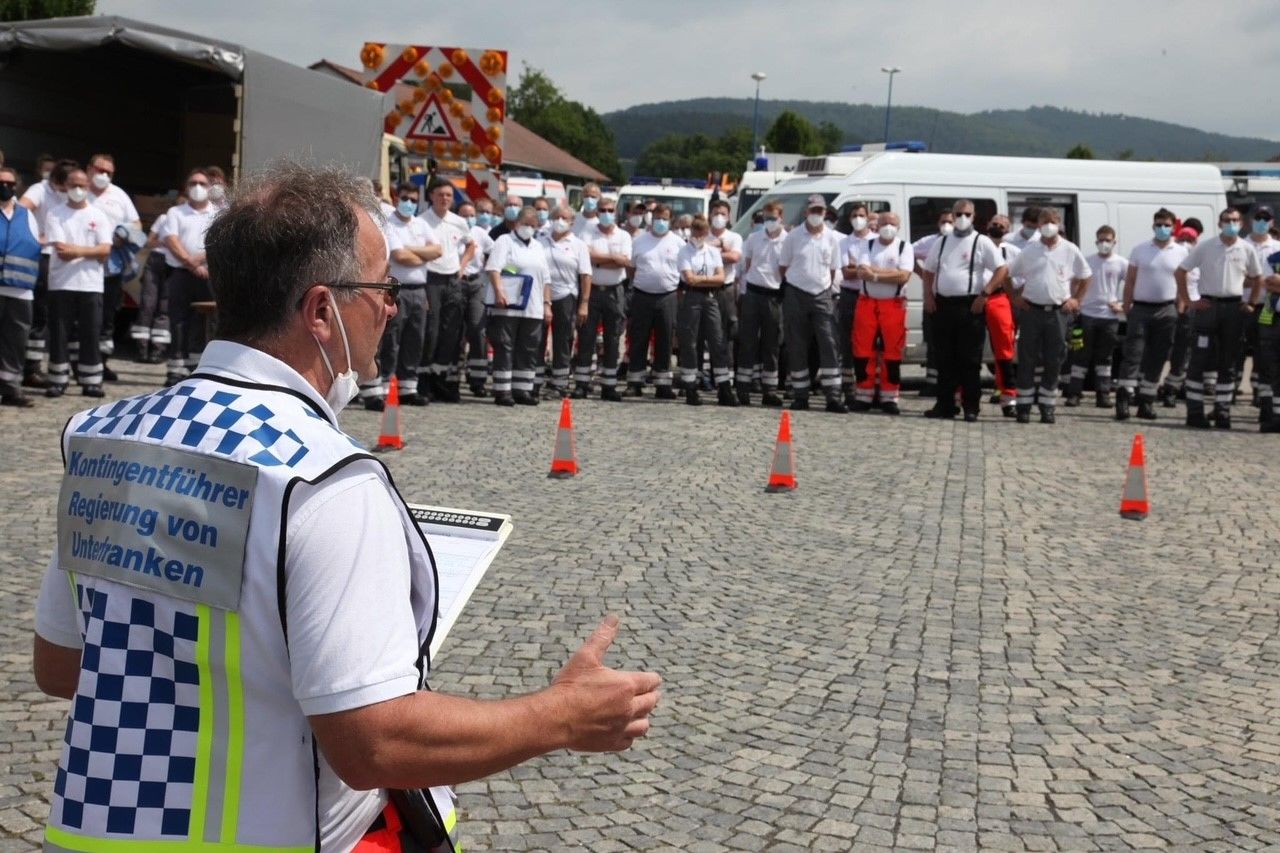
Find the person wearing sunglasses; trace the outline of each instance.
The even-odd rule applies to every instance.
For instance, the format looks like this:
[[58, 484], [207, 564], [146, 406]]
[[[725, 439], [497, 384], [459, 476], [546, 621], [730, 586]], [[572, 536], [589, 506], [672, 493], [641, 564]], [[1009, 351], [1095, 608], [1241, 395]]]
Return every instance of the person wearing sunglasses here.
[[[390, 252], [390, 272], [401, 284], [397, 315], [390, 321], [379, 354], [384, 391], [393, 374], [398, 378], [401, 404], [411, 406], [426, 406], [429, 399], [419, 386], [421, 365], [427, 333], [428, 315], [428, 264], [442, 256], [444, 248], [433, 227], [417, 214], [417, 188], [408, 182], [396, 187], [396, 213], [385, 223], [384, 230]], [[384, 401], [380, 396], [365, 398], [366, 409], [382, 411]]]
[[603, 333], [600, 368], [601, 400], [619, 402], [623, 399], [617, 390], [621, 335], [626, 319], [626, 297], [624, 284], [632, 258], [633, 243], [632, 235], [617, 224], [618, 209], [616, 199], [607, 196], [598, 203], [595, 233], [587, 240], [592, 267], [592, 285], [589, 293], [587, 318], [580, 328], [575, 367], [575, 389], [572, 396], [577, 400], [589, 397], [599, 332]]

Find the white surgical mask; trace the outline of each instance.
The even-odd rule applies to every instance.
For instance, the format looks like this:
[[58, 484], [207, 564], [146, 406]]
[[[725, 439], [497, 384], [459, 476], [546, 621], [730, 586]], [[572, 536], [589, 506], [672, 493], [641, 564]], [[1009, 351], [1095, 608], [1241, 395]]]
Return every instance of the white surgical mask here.
[[710, 223], [712, 228], [719, 230], [725, 228], [728, 223], [727, 217], [723, 215], [717, 215], [712, 217]]
[[527, 243], [534, 235], [535, 229], [533, 226], [523, 224], [516, 227], [516, 233], [519, 238]]
[[88, 190], [82, 187], [75, 186], [67, 188], [67, 196], [70, 201], [78, 204], [85, 201], [88, 195]]
[[807, 216], [806, 221], [809, 226], [815, 228], [823, 225], [825, 218], [823, 214], [819, 213], [812, 213]]
[[591, 212], [596, 210], [598, 203], [598, 199], [594, 197], [584, 197], [583, 202], [583, 212]]
[[640, 228], [645, 222], [644, 216], [638, 214], [636, 215], [632, 215], [627, 219], [632, 228]]
[[320, 343], [318, 337], [312, 336], [320, 350], [325, 365], [331, 376], [331, 386], [325, 398], [329, 406], [335, 415], [345, 408], [351, 400], [355, 398], [359, 391], [359, 381], [353, 366], [347, 337], [341, 315], [335, 303], [331, 303], [341, 335], [348, 364], [347, 370], [342, 373], [336, 373], [324, 348]]
[[1021, 229], [1020, 232], [1023, 238], [1028, 240], [1032, 238], [1036, 231], [1035, 226], [1024, 225]]
[[947, 236], [951, 235], [955, 229], [954, 225], [951, 223], [943, 223], [939, 228], [940, 234]]
[[764, 221], [764, 227], [767, 232], [772, 235], [776, 235], [782, 228], [782, 224], [780, 220], [775, 218], [769, 218]]
[[1107, 255], [1111, 254], [1114, 248], [1114, 242], [1107, 240], [1098, 240], [1096, 243], [1097, 250], [1100, 255]]
[[215, 202], [220, 202], [225, 198], [226, 192], [225, 185], [217, 183], [211, 185], [209, 192], [209, 199]]
[[954, 220], [954, 230], [963, 233], [968, 232], [972, 227], [973, 223], [972, 216], [962, 214], [956, 216]]
[[691, 230], [688, 228], [677, 228], [677, 234], [683, 239], [687, 241], [690, 239], [691, 234]]
[[51, 175], [51, 171], [41, 171], [41, 181], [48, 181]]
[[887, 224], [880, 227], [878, 232], [881, 239], [888, 241], [893, 239], [897, 236], [898, 232], [897, 226]]
[[868, 224], [867, 216], [855, 216], [850, 219], [850, 227], [856, 232], [860, 232], [867, 228]]
[[1040, 226], [1039, 230], [1042, 238], [1050, 240], [1056, 238], [1059, 232], [1059, 227], [1057, 224], [1049, 222]]
[[557, 218], [552, 223], [552, 230], [555, 235], [562, 235], [569, 231], [571, 227], [570, 223], [563, 219]]
[[194, 184], [188, 188], [188, 197], [190, 201], [197, 203], [201, 203], [209, 199], [209, 190], [206, 186], [198, 184]]
[[707, 241], [705, 237], [690, 237], [690, 241], [694, 247], [700, 249], [704, 247]]
[[99, 190], [104, 190], [109, 187], [112, 181], [111, 176], [104, 172], [97, 172], [92, 176], [91, 180], [95, 188]]

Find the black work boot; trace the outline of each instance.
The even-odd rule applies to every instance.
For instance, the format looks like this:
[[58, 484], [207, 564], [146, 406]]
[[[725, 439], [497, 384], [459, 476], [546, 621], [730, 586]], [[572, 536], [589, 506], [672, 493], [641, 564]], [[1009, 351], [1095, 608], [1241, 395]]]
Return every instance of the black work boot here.
[[1172, 386], [1165, 384], [1160, 387], [1158, 394], [1158, 400], [1163, 408], [1176, 408], [1177, 392]]
[[1113, 405], [1113, 401], [1109, 392], [1105, 391], [1097, 391], [1096, 394], [1095, 408], [1110, 409]]
[[1137, 418], [1145, 420], [1156, 420], [1157, 416], [1154, 405], [1154, 399], [1140, 397], [1138, 401]]
[[685, 387], [685, 402], [691, 406], [700, 406], [702, 403], [699, 390], [696, 382], [692, 383], [687, 383]]
[[1026, 424], [1031, 422], [1031, 405], [1027, 404], [1018, 404], [1016, 407], [1016, 422], [1020, 424]]
[[1115, 419], [1119, 421], [1127, 421], [1130, 417], [1130, 391], [1126, 388], [1121, 388], [1116, 391], [1115, 410]]
[[745, 407], [751, 405], [750, 387], [749, 385], [739, 384], [736, 391], [738, 404]]
[[826, 400], [826, 411], [833, 413], [848, 413], [849, 409], [840, 399], [837, 394], [828, 394]]
[[1187, 410], [1185, 423], [1187, 427], [1198, 429], [1207, 429], [1211, 428], [1211, 424], [1204, 412], [1203, 402], [1187, 402]]
[[1217, 404], [1215, 407], [1215, 428], [1223, 430], [1231, 430], [1231, 413], [1229, 404]]
[[809, 398], [809, 393], [806, 391], [798, 391], [793, 394], [792, 402], [790, 407], [792, 411], [806, 411], [810, 409]]
[[779, 408], [783, 406], [783, 400], [775, 388], [764, 388], [761, 401], [762, 406], [773, 408]]
[[1045, 424], [1056, 424], [1056, 414], [1055, 407], [1041, 404], [1040, 407], [1040, 423]]
[[[1275, 423], [1274, 398], [1270, 396], [1259, 397], [1259, 431], [1263, 433], [1268, 433], [1280, 431], [1280, 423]], [[1269, 427], [1274, 423], [1274, 429]]]
[[726, 381], [719, 384], [717, 390], [718, 399], [717, 404], [724, 407], [736, 407], [740, 404], [734, 394], [732, 384]]

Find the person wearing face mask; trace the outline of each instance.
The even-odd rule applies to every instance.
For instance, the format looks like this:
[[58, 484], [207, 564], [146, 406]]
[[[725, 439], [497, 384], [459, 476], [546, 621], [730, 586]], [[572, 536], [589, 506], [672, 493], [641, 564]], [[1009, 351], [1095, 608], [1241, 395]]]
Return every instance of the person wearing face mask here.
[[[592, 264], [588, 245], [573, 233], [574, 212], [563, 204], [553, 212], [550, 222], [550, 235], [540, 238], [547, 252], [551, 279], [551, 322], [552, 360], [551, 387], [561, 399], [568, 397], [575, 330], [580, 328], [587, 320], [590, 301]], [[540, 352], [545, 352], [545, 342], [540, 348]]]
[[545, 197], [540, 197], [534, 201], [534, 207], [537, 219], [537, 236], [540, 238], [550, 235], [550, 227], [551, 205], [549, 200]]
[[1040, 240], [1039, 223], [1039, 217], [1041, 213], [1041, 208], [1037, 206], [1028, 206], [1023, 211], [1021, 217], [1021, 227], [1017, 232], [1008, 235], [1005, 240], [1006, 243], [1020, 250], [1030, 243]]
[[22, 371], [31, 324], [34, 295], [40, 264], [41, 248], [36, 217], [25, 207], [17, 203], [17, 172], [9, 167], [0, 167], [0, 405], [24, 408], [32, 406], [32, 400], [22, 392]]
[[699, 350], [695, 343], [705, 340], [710, 357], [713, 381], [718, 390], [718, 403], [722, 406], [737, 406], [733, 393], [731, 376], [716, 295], [724, 286], [725, 270], [720, 251], [709, 238], [710, 227], [706, 218], [700, 214], [692, 218], [690, 241], [679, 251], [678, 265], [683, 293], [678, 312], [679, 338], [680, 342], [679, 363], [687, 404], [696, 406], [701, 404], [697, 375], [700, 364]]
[[[1185, 399], [1185, 382], [1192, 341], [1192, 312], [1183, 312], [1178, 315], [1169, 357], [1169, 369], [1157, 393], [1158, 400], [1163, 408], [1175, 408], [1179, 399]], [[1184, 221], [1181, 227], [1176, 230], [1174, 240], [1187, 248], [1188, 253], [1197, 244], [1204, 230], [1202, 222], [1197, 218], [1191, 217]], [[1188, 298], [1190, 302], [1200, 301], [1198, 286], [1200, 273], [1198, 269], [1187, 271]]]
[[[985, 328], [985, 304], [988, 297], [1006, 285], [1009, 269], [994, 243], [974, 227], [974, 203], [960, 198], [953, 205], [953, 227], [951, 233], [942, 233], [930, 249], [922, 273], [925, 314], [933, 316], [931, 353], [935, 348], [938, 371], [935, 406], [924, 413], [926, 417], [952, 419], [956, 416], [955, 399], [959, 387], [965, 422], [975, 422], [979, 417], [981, 391], [980, 378]], [[992, 275], [988, 281], [983, 271], [990, 271]]]
[[98, 344], [98, 332], [101, 327], [105, 262], [111, 250], [114, 229], [108, 214], [90, 203], [89, 178], [82, 169], [69, 172], [66, 181], [67, 201], [50, 212], [46, 225], [46, 236], [52, 251], [49, 274], [49, 385], [45, 392], [48, 397], [61, 397], [70, 381], [69, 341], [74, 331], [80, 337], [78, 376], [84, 396], [102, 397], [102, 367]]
[[[1031, 406], [1038, 401], [1041, 424], [1056, 423], [1056, 403], [1060, 372], [1066, 356], [1066, 335], [1090, 279], [1091, 269], [1080, 249], [1061, 235], [1061, 214], [1056, 208], [1044, 207], [1039, 216], [1040, 241], [1028, 243], [1022, 252], [1009, 266], [1009, 289], [1018, 312], [1018, 329], [1017, 423], [1029, 423]], [[1038, 373], [1040, 385], [1036, 387]]]
[[780, 407], [784, 404], [779, 392], [779, 357], [782, 329], [782, 279], [779, 265], [783, 243], [787, 234], [782, 222], [783, 208], [780, 203], [771, 201], [762, 206], [763, 221], [761, 231], [752, 233], [745, 242], [743, 252], [743, 274], [745, 285], [740, 304], [739, 357], [736, 376], [739, 405], [751, 405], [751, 384], [756, 366], [760, 366], [761, 402], [763, 406]]
[[[544, 244], [537, 239], [537, 212], [532, 206], [521, 211], [514, 231], [498, 238], [485, 266], [492, 296], [487, 333], [493, 348], [493, 387], [496, 404], [500, 406], [538, 405], [538, 396], [534, 393], [538, 350], [543, 340], [543, 325], [552, 319], [549, 259]], [[509, 304], [501, 284], [503, 275], [527, 277], [532, 285], [524, 307]]]
[[638, 201], [633, 203], [627, 215], [626, 220], [621, 226], [633, 239], [645, 230], [649, 226], [646, 217], [651, 220], [644, 202]]
[[1086, 258], [1091, 275], [1080, 302], [1081, 347], [1071, 352], [1071, 373], [1065, 404], [1069, 407], [1080, 406], [1085, 380], [1090, 369], [1094, 371], [1096, 408], [1111, 409], [1112, 361], [1119, 338], [1120, 319], [1123, 312], [1123, 290], [1129, 261], [1115, 252], [1116, 232], [1110, 225], [1103, 225], [1095, 232], [1097, 252]]
[[[862, 291], [856, 303], [851, 343], [857, 387], [852, 411], [862, 412], [869, 411], [878, 392], [883, 413], [899, 415], [900, 376], [907, 331], [907, 300], [903, 290], [914, 269], [914, 256], [907, 242], [898, 236], [898, 214], [886, 211], [879, 214], [879, 228], [877, 236], [853, 242], [845, 259], [845, 270], [852, 264], [855, 278], [862, 283]], [[884, 367], [877, 379], [870, 368], [877, 356], [876, 339], [882, 340]]]
[[383, 227], [389, 253], [391, 275], [400, 283], [396, 315], [389, 320], [379, 350], [380, 377], [361, 389], [361, 399], [367, 409], [381, 412], [385, 406], [385, 397], [392, 375], [397, 378], [401, 404], [409, 406], [425, 406], [430, 401], [421, 386], [419, 369], [422, 361], [430, 310], [428, 291], [429, 264], [444, 254], [445, 248], [435, 229], [418, 214], [418, 190], [413, 184], [403, 183], [396, 187], [396, 211]]
[[[711, 203], [709, 217], [710, 230], [708, 238], [709, 244], [718, 249], [725, 267], [725, 282], [722, 288], [715, 293], [719, 305], [722, 337], [725, 343], [725, 351], [731, 373], [735, 365], [738, 346], [739, 320], [738, 304], [740, 296], [738, 277], [744, 242], [742, 236], [729, 229], [730, 222], [729, 218], [730, 206], [726, 200], [716, 200]], [[709, 347], [707, 340], [699, 340], [699, 348]]]
[[849, 210], [849, 223], [850, 233], [841, 241], [841, 256], [844, 262], [837, 303], [837, 336], [840, 350], [842, 390], [846, 406], [855, 411], [855, 373], [852, 346], [854, 321], [857, 300], [862, 291], [862, 282], [857, 276], [857, 266], [853, 259], [858, 245], [864, 245], [878, 235], [870, 228], [867, 207], [863, 202], [855, 202]]
[[225, 209], [229, 204], [226, 175], [221, 167], [215, 165], [207, 167], [206, 172], [210, 181], [209, 192], [209, 200], [212, 206], [218, 211]]
[[482, 198], [474, 203], [467, 202], [459, 206], [458, 213], [468, 224], [472, 243], [462, 250], [464, 254], [471, 245], [475, 247], [468, 264], [462, 271], [462, 283], [465, 306], [463, 338], [467, 347], [466, 368], [468, 385], [474, 397], [487, 397], [486, 382], [489, 368], [488, 349], [485, 333], [486, 317], [483, 268], [494, 242], [489, 233], [493, 204], [488, 198]]
[[583, 186], [581, 201], [581, 209], [580, 214], [576, 216], [573, 222], [573, 231], [574, 235], [585, 241], [590, 242], [594, 237], [594, 232], [598, 223], [598, 209], [602, 194], [600, 186], [592, 181]]
[[193, 302], [212, 300], [212, 295], [208, 283], [208, 268], [205, 262], [204, 241], [206, 231], [217, 213], [209, 198], [210, 179], [202, 168], [189, 173], [185, 186], [187, 203], [170, 208], [165, 215], [165, 224], [161, 238], [172, 260], [168, 279], [171, 341], [166, 369], [166, 385], [172, 385], [189, 373], [188, 359], [193, 341], [203, 341], [202, 332], [196, 325], [202, 321], [191, 308]]
[[460, 359], [466, 305], [461, 278], [461, 270], [469, 265], [477, 250], [465, 220], [451, 210], [455, 196], [454, 187], [449, 181], [434, 177], [427, 185], [427, 197], [430, 207], [419, 215], [431, 227], [443, 249], [443, 254], [427, 263], [427, 285], [428, 311], [420, 369], [420, 387], [435, 399], [451, 403], [460, 402]]
[[[1246, 237], [1244, 241], [1257, 253], [1260, 263], [1264, 269], [1268, 266], [1267, 257], [1280, 250], [1280, 241], [1271, 236], [1275, 213], [1269, 205], [1259, 204], [1252, 207], [1242, 226], [1242, 234]], [[1260, 289], [1254, 307], [1254, 316], [1244, 323], [1242, 345], [1239, 349], [1235, 369], [1235, 393], [1238, 397], [1244, 374], [1244, 365], [1246, 358], [1253, 357], [1249, 386], [1254, 390], [1251, 403], [1255, 407], [1260, 407], [1260, 395], [1256, 392], [1259, 385], [1258, 360], [1256, 356], [1258, 324], [1255, 320], [1265, 293], [1265, 289]]]
[[595, 233], [589, 241], [589, 254], [592, 265], [592, 282], [588, 302], [588, 315], [580, 328], [575, 369], [575, 399], [584, 399], [589, 396], [599, 330], [603, 335], [600, 366], [601, 400], [618, 402], [622, 399], [617, 389], [622, 331], [626, 321], [625, 281], [631, 262], [633, 247], [632, 236], [617, 224], [617, 201], [611, 198], [603, 198], [597, 209], [597, 223]]
[[[926, 350], [926, 377], [918, 395], [922, 397], [936, 396], [938, 374], [937, 351], [933, 336], [934, 316], [927, 311], [921, 317], [921, 331]], [[937, 222], [937, 231], [915, 241], [912, 245], [917, 274], [923, 278], [923, 264], [927, 259], [932, 248], [940, 237], [950, 235], [954, 230], [954, 215], [951, 210], [946, 210], [939, 214]]]
[[[140, 231], [140, 217], [129, 195], [114, 182], [116, 169], [112, 154], [99, 153], [90, 158], [87, 170], [90, 180], [90, 202], [109, 216], [114, 229], [123, 225], [129, 231]], [[114, 354], [115, 322], [122, 291], [123, 271], [116, 262], [109, 261], [104, 284], [102, 325], [99, 337], [99, 349], [102, 356], [103, 375], [106, 381], [115, 381], [117, 377], [108, 364], [109, 357]], [[113, 248], [122, 252], [126, 249], [125, 240], [116, 237]]]
[[672, 210], [662, 203], [655, 208], [651, 227], [633, 238], [632, 254], [633, 286], [631, 309], [627, 333], [629, 343], [627, 380], [630, 396], [641, 397], [650, 339], [654, 337], [653, 378], [657, 399], [675, 399], [671, 366], [672, 347], [678, 306], [677, 288], [681, 278], [678, 266], [678, 254], [685, 243], [671, 231]]
[[[1006, 292], [1002, 289], [989, 295], [986, 301], [985, 314], [988, 337], [995, 364], [994, 374], [996, 390], [990, 402], [1000, 406], [1002, 415], [1012, 418], [1016, 416], [1016, 376], [1014, 362], [1016, 343], [1016, 325], [1011, 301]], [[1009, 219], [1002, 214], [996, 214], [988, 224], [986, 233], [998, 249], [1005, 264], [1010, 265], [1022, 251], [1018, 248], [1003, 241], [1010, 227]], [[992, 273], [983, 271], [984, 287], [990, 283]]]
[[1259, 379], [1255, 393], [1259, 401], [1259, 432], [1270, 434], [1280, 433], [1280, 419], [1276, 414], [1274, 402], [1275, 390], [1280, 380], [1280, 320], [1277, 316], [1280, 312], [1280, 250], [1268, 257], [1264, 266], [1264, 298], [1258, 310], [1258, 345], [1257, 352]]
[[1130, 402], [1137, 398], [1139, 418], [1155, 420], [1154, 402], [1159, 380], [1170, 351], [1179, 313], [1177, 285], [1175, 271], [1188, 254], [1188, 249], [1173, 240], [1176, 215], [1162, 207], [1153, 216], [1153, 239], [1137, 246], [1131, 252], [1125, 282], [1123, 305], [1126, 323], [1116, 400], [1116, 420], [1124, 421], [1130, 418]]
[[48, 273], [52, 249], [46, 237], [46, 223], [49, 213], [66, 200], [65, 180], [70, 172], [80, 167], [75, 160], [64, 159], [52, 162], [42, 157], [42, 180], [26, 189], [18, 203], [35, 215], [43, 247], [33, 304], [33, 316], [24, 364], [23, 388], [47, 389], [49, 379], [41, 370], [45, 354], [48, 323], [48, 304], [47, 293]]
[[[139, 279], [138, 310], [130, 330], [131, 337], [137, 349], [136, 359], [141, 363], [156, 364], [163, 362], [171, 341], [168, 311], [168, 278], [173, 259], [160, 238], [165, 226], [166, 214], [162, 213], [152, 222], [144, 248], [149, 254]], [[178, 191], [175, 199], [180, 206], [187, 201]]]
[[838, 349], [835, 340], [835, 318], [830, 292], [841, 270], [840, 243], [837, 233], [825, 225], [827, 203], [823, 196], [815, 194], [807, 198], [805, 223], [789, 232], [783, 243], [779, 259], [780, 274], [787, 285], [784, 289], [783, 313], [787, 345], [793, 410], [809, 409], [810, 379], [808, 360], [808, 342], [816, 337], [820, 365], [818, 375], [826, 400], [827, 412], [845, 413], [849, 410], [840, 399], [840, 373]]
[[[1235, 385], [1235, 368], [1238, 350], [1243, 342], [1242, 326], [1247, 322], [1254, 322], [1254, 306], [1260, 299], [1264, 267], [1256, 251], [1240, 237], [1242, 214], [1235, 207], [1228, 207], [1218, 216], [1219, 237], [1199, 242], [1179, 264], [1175, 272], [1179, 310], [1192, 312], [1192, 331], [1196, 344], [1192, 349], [1187, 377], [1187, 427], [1208, 428], [1209, 422], [1205, 415], [1205, 387], [1212, 379], [1216, 384], [1215, 426], [1220, 429], [1231, 429], [1231, 408]], [[1200, 270], [1198, 285], [1200, 300], [1190, 303], [1186, 280], [1188, 270]]]
[[[90, 560], [67, 545], [51, 560], [36, 605], [33, 669], [40, 688], [73, 701], [70, 744], [94, 732], [88, 768], [76, 748], [63, 748], [47, 833], [64, 847], [95, 849], [109, 841], [123, 849], [147, 849], [147, 841], [187, 850], [206, 844], [206, 830], [185, 815], [203, 807], [198, 779], [210, 779], [211, 801], [235, 819], [222, 824], [222, 847], [245, 849], [401, 849], [384, 826], [410, 825], [416, 850], [460, 849], [452, 793], [445, 787], [514, 766], [533, 756], [563, 749], [617, 751], [645, 733], [657, 696], [657, 675], [614, 672], [599, 663], [618, 626], [609, 618], [548, 688], [518, 698], [478, 701], [431, 690], [429, 647], [438, 622], [436, 560], [382, 463], [341, 430], [339, 416], [361, 380], [375, 376], [378, 341], [397, 307], [374, 197], [358, 177], [334, 170], [285, 165], [243, 187], [206, 235], [220, 336], [206, 348], [197, 372], [177, 389], [142, 396], [126, 417], [115, 403], [75, 415], [63, 435], [68, 457], [143, 475], [86, 480], [86, 466], [69, 465], [64, 488], [91, 486], [124, 505], [138, 504], [216, 525], [220, 547], [186, 546], [127, 524], [114, 528], [107, 541], [146, 555], [149, 548], [189, 560], [185, 582], [172, 571], [141, 585], [136, 570]], [[136, 783], [142, 729], [135, 709], [100, 672], [128, 673], [126, 693], [150, 698], [141, 710], [178, 723], [152, 727], [142, 772], [158, 774], [165, 806], [183, 817], [160, 822], [154, 789]], [[102, 526], [68, 514], [58, 520], [64, 536], [103, 538]], [[112, 806], [140, 816], [135, 823], [94, 805], [93, 786], [110, 783]], [[425, 827], [398, 810], [413, 803], [393, 789], [419, 788], [434, 808], [412, 809]]]
[[500, 221], [495, 222], [488, 235], [495, 241], [502, 235], [513, 231], [524, 205], [523, 199], [519, 195], [511, 194], [505, 198]]

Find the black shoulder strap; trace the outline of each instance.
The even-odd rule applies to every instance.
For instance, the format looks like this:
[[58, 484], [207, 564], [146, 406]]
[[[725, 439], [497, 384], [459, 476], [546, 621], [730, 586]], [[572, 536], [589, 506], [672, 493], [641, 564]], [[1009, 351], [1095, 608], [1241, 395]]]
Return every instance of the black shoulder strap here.
[[975, 233], [973, 244], [970, 254], [970, 259], [968, 273], [969, 278], [968, 291], [971, 295], [973, 291], [974, 276], [976, 256], [978, 248], [980, 235]]

